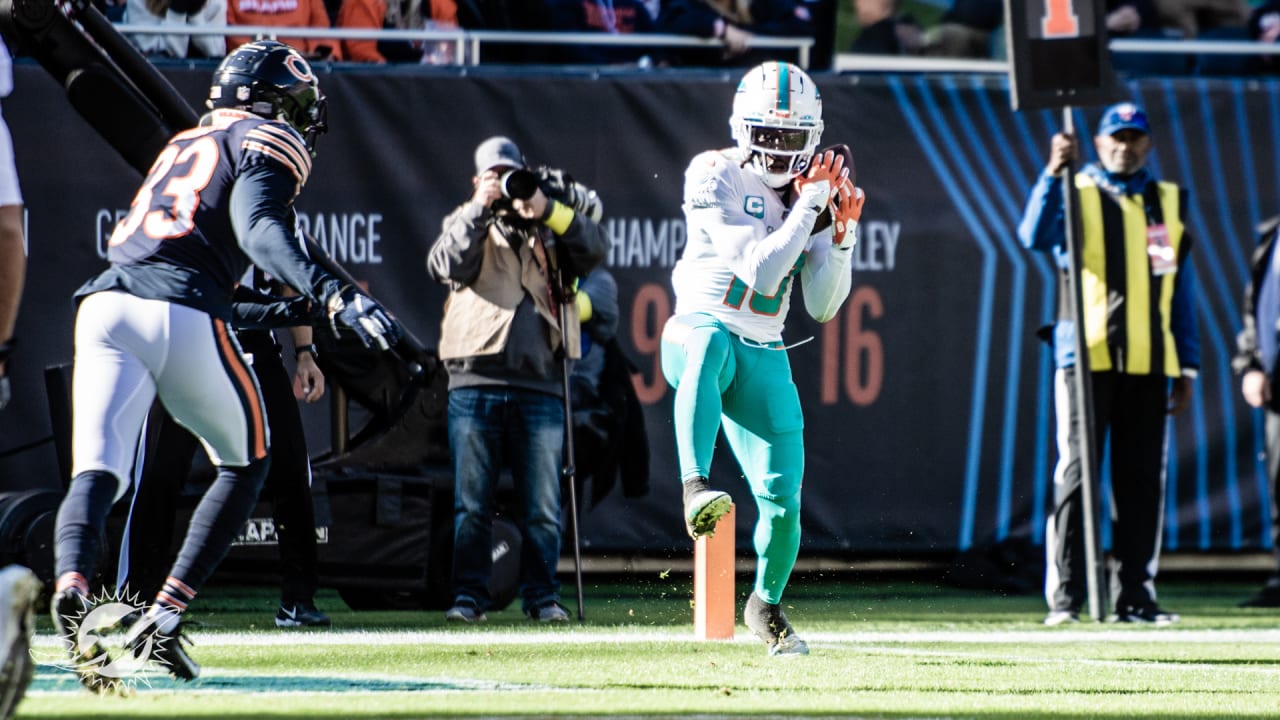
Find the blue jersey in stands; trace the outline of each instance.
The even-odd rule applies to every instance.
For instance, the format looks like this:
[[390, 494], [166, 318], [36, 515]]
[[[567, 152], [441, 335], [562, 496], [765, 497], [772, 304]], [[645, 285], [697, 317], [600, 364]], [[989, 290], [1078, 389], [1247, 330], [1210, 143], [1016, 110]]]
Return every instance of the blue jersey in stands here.
[[[223, 109], [206, 115], [200, 126], [175, 135], [156, 158], [127, 215], [109, 238], [108, 258], [112, 266], [77, 290], [77, 297], [104, 290], [121, 290], [143, 298], [165, 300], [192, 307], [224, 320], [231, 318], [231, 295], [251, 261], [275, 269], [282, 264], [292, 271], [278, 273], [284, 277], [317, 279], [300, 247], [281, 247], [283, 238], [293, 241], [292, 203], [309, 177], [312, 157], [299, 134], [287, 124], [239, 111]], [[254, 243], [236, 234], [259, 234], [259, 221], [265, 215], [289, 226], [287, 235], [273, 234], [267, 242]], [[311, 295], [315, 286], [308, 282], [303, 294]], [[246, 178], [243, 189], [233, 193], [238, 181]], [[250, 217], [232, 217], [237, 212]]]

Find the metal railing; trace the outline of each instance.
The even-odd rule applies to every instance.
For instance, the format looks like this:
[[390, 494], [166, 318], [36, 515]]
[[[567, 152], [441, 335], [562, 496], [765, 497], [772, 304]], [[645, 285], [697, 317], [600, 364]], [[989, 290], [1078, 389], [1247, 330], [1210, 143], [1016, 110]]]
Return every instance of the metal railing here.
[[[835, 56], [832, 69], [838, 72], [943, 72], [966, 73], [1007, 73], [1009, 69], [1008, 61], [961, 58], [873, 55], [842, 53]], [[1280, 55], [1280, 43], [1267, 43], [1242, 40], [1147, 39], [1112, 39], [1108, 45], [1113, 53], [1133, 53], [1179, 55]]]
[[[483, 45], [563, 45], [658, 48], [724, 49], [723, 40], [670, 34], [611, 34], [580, 32], [540, 32], [443, 29], [403, 30], [266, 26], [252, 25], [224, 26], [125, 24], [115, 25], [122, 34], [135, 35], [244, 36], [258, 38], [289, 38], [406, 41], [428, 43], [446, 43], [451, 47], [453, 60], [446, 64], [475, 66], [482, 63]], [[834, 57], [832, 69], [837, 72], [905, 72], [1008, 73], [1008, 61], [970, 58], [875, 55], [840, 53]], [[1113, 52], [1179, 55], [1280, 55], [1280, 43], [1263, 43], [1244, 40], [1112, 39], [1108, 45]], [[809, 69], [814, 39], [807, 37], [778, 37], [757, 35], [752, 40], [751, 49], [772, 49], [796, 51], [798, 66]]]
[[[287, 38], [405, 41], [421, 41], [425, 43], [449, 43], [453, 48], [455, 61], [451, 64], [476, 65], [481, 63], [483, 44], [564, 45], [659, 48], [725, 48], [724, 42], [718, 39], [666, 34], [611, 34], [580, 32], [481, 31], [460, 29], [401, 30], [233, 25], [223, 26], [126, 24], [114, 26], [125, 35], [243, 36], [266, 39]], [[803, 68], [809, 68], [814, 39], [807, 37], [780, 37], [756, 35], [751, 42], [751, 49], [776, 49], [797, 51], [797, 65]]]

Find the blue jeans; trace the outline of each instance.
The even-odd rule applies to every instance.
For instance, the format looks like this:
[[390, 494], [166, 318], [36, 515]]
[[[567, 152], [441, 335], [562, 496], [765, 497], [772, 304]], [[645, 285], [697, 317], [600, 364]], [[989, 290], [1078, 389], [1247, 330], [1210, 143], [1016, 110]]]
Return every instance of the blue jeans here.
[[522, 533], [521, 566], [521, 593], [525, 612], [559, 599], [559, 584], [555, 577], [561, 545], [561, 500], [560, 481], [564, 435], [564, 411], [562, 398], [518, 388], [490, 386], [458, 388], [449, 392], [448, 427], [455, 475], [455, 516], [452, 584], [455, 601], [470, 600], [483, 610], [490, 608], [488, 585], [492, 569], [492, 526], [501, 468], [510, 467], [516, 490], [515, 522]]

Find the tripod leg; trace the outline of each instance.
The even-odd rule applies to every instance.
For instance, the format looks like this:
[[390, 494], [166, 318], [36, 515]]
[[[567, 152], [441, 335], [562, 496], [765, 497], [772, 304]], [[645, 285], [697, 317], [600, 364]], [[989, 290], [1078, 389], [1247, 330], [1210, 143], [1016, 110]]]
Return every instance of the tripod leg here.
[[581, 560], [581, 549], [578, 516], [574, 441], [573, 436], [573, 415], [570, 378], [570, 361], [563, 340], [566, 336], [567, 326], [565, 318], [572, 305], [572, 300], [561, 304], [559, 319], [562, 342], [561, 348], [562, 360], [562, 382], [565, 422], [565, 459], [561, 478], [567, 483], [569, 494], [569, 511], [573, 543], [577, 610], [577, 618], [580, 623], [585, 622]]

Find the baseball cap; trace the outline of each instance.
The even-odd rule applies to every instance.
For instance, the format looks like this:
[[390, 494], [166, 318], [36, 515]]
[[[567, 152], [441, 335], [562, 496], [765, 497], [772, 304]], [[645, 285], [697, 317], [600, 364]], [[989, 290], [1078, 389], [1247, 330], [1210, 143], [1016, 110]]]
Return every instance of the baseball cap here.
[[477, 176], [492, 168], [502, 166], [522, 169], [525, 165], [522, 154], [514, 142], [505, 136], [495, 136], [484, 141], [476, 149], [474, 158]]
[[1145, 134], [1150, 134], [1150, 129], [1146, 113], [1136, 104], [1129, 102], [1123, 102], [1111, 106], [1106, 109], [1099, 123], [1098, 130], [1098, 135], [1112, 135], [1122, 130], [1129, 129], [1136, 130]]

